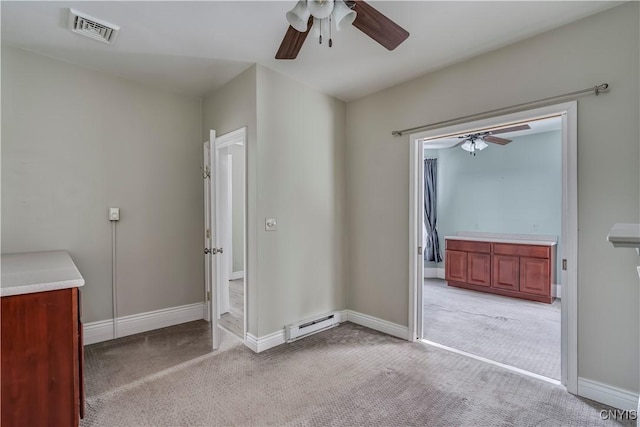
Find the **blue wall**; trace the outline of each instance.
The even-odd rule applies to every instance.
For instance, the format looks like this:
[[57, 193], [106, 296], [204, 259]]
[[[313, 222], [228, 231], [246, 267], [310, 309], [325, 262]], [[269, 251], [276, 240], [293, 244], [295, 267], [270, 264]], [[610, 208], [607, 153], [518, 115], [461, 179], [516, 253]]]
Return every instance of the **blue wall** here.
[[[513, 142], [504, 146], [492, 144], [474, 156], [459, 148], [432, 150], [425, 150], [425, 158], [438, 157], [438, 222], [437, 227], [441, 242], [441, 247], [444, 252], [444, 237], [462, 231], [548, 235], [561, 236], [562, 188], [561, 131], [553, 131], [513, 138]], [[557, 257], [560, 258], [560, 246]]]

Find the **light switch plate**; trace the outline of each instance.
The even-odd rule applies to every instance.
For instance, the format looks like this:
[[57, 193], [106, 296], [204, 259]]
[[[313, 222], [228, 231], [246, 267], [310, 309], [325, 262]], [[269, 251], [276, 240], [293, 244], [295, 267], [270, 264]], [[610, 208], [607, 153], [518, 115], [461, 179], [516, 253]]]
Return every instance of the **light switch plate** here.
[[266, 218], [265, 221], [265, 230], [268, 231], [276, 231], [277, 229], [277, 222], [275, 218]]

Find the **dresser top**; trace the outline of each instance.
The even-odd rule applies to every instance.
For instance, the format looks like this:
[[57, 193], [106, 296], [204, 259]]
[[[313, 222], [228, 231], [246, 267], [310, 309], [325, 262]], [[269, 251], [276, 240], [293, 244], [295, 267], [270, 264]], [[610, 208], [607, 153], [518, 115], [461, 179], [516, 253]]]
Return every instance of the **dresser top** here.
[[18, 295], [84, 286], [85, 281], [67, 251], [54, 251], [1, 254], [1, 263], [0, 296]]
[[615, 247], [619, 247], [640, 248], [640, 224], [630, 223], [619, 223], [614, 225], [607, 236], [607, 240]]
[[553, 246], [557, 245], [557, 238], [554, 236], [530, 235], [515, 234], [495, 233], [467, 232], [459, 232], [454, 236], [446, 236], [445, 239], [454, 240], [489, 242], [499, 243], [520, 244], [546, 246]]

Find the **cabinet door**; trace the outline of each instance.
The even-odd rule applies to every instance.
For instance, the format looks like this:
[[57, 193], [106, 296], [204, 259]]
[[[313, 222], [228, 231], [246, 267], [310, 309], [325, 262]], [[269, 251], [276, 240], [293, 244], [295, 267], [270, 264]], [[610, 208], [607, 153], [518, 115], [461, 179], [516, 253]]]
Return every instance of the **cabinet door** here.
[[493, 257], [492, 286], [495, 288], [515, 291], [519, 291], [519, 277], [520, 279], [519, 270], [519, 257], [499, 255], [494, 255]]
[[467, 254], [467, 262], [468, 266], [467, 273], [467, 283], [489, 287], [491, 286], [491, 258], [490, 254], [483, 254], [471, 252]]
[[467, 252], [448, 250], [446, 252], [445, 278], [447, 281], [462, 282], [466, 282], [467, 278]]
[[1, 335], [2, 347], [0, 367], [2, 373], [1, 384], [1, 404], [2, 408], [0, 422], [4, 426], [78, 426], [77, 400], [78, 396], [75, 392], [75, 383], [77, 368], [77, 353], [74, 322], [77, 322], [75, 306], [74, 288], [11, 296], [1, 298]]
[[521, 257], [520, 260], [520, 290], [523, 292], [539, 295], [550, 296], [550, 263], [549, 259]]

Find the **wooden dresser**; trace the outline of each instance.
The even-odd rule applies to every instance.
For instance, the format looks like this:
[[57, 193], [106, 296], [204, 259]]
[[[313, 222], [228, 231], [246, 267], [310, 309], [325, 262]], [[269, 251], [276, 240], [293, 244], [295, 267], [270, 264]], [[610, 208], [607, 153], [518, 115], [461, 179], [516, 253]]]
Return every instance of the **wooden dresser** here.
[[0, 346], [1, 394], [1, 408], [0, 421], [3, 426], [78, 426], [84, 411], [82, 324], [80, 320], [80, 287], [85, 283], [67, 252], [61, 251], [34, 253], [2, 255], [1, 337]]
[[547, 242], [513, 241], [468, 238], [446, 238], [445, 278], [450, 286], [459, 287], [484, 292], [548, 303], [553, 302], [552, 287], [555, 276], [556, 252], [556, 244]]

